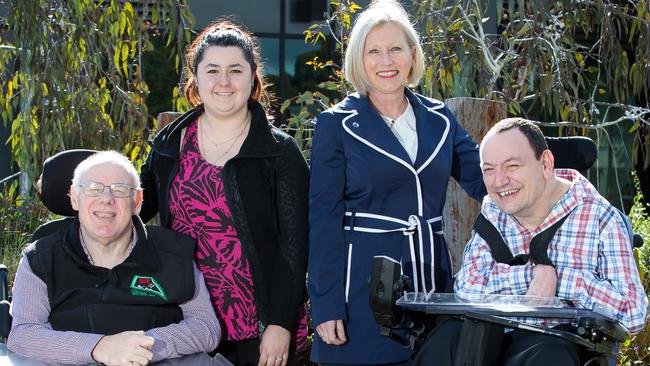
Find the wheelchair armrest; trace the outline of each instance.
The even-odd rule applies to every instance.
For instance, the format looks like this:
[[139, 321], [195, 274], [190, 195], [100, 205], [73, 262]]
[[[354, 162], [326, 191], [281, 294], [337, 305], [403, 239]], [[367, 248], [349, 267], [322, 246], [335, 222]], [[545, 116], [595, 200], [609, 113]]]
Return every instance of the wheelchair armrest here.
[[8, 289], [8, 270], [4, 264], [0, 264], [0, 340], [4, 340], [8, 337], [11, 326], [11, 317], [9, 313], [9, 306], [10, 308]]
[[629, 335], [627, 329], [618, 322], [604, 321], [594, 318], [584, 317], [579, 319], [577, 333], [586, 338], [590, 338], [593, 342], [598, 342], [598, 340], [608, 339], [613, 343], [617, 343], [624, 342]]
[[9, 300], [8, 287], [8, 272], [7, 268], [4, 264], [0, 264], [0, 301], [5, 300]]
[[12, 319], [9, 312], [10, 307], [10, 303], [6, 300], [2, 300], [0, 303], [0, 340], [4, 341], [7, 339], [11, 329]]

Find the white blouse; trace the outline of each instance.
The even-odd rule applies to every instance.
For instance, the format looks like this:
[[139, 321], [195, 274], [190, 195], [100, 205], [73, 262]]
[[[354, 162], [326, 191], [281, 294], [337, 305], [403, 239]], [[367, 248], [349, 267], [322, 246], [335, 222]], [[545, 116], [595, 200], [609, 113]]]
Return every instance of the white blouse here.
[[416, 127], [416, 120], [414, 112], [410, 104], [407, 99], [407, 107], [403, 114], [394, 120], [381, 114], [381, 116], [384, 120], [410, 157], [412, 163], [414, 163], [417, 155], [418, 143]]

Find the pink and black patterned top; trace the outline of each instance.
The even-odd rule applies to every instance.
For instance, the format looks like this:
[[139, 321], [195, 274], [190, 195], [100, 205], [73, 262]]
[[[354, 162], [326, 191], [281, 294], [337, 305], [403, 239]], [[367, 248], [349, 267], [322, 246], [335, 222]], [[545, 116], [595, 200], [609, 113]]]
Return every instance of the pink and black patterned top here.
[[222, 179], [223, 167], [215, 166], [204, 160], [198, 148], [197, 131], [197, 122], [195, 121], [188, 126], [182, 146], [180, 157], [179, 170], [170, 187], [169, 207], [172, 219], [171, 228], [176, 231], [194, 237], [197, 241], [195, 257], [198, 267], [203, 274], [216, 313], [222, 328], [222, 339], [231, 340], [240, 340], [258, 337], [259, 326], [254, 294], [254, 287], [250, 265], [243, 253], [226, 199]]

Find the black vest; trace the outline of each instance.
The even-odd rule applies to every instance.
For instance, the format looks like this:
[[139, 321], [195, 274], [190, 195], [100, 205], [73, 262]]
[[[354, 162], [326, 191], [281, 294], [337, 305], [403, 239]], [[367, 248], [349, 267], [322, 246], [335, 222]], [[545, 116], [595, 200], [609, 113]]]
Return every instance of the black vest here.
[[110, 270], [90, 265], [79, 240], [79, 221], [75, 218], [69, 226], [37, 240], [27, 248], [26, 253], [31, 269], [47, 286], [49, 304], [51, 309], [49, 320], [54, 330], [102, 334], [110, 335], [129, 330], [146, 330], [179, 322], [184, 318], [179, 305], [191, 299], [195, 293], [193, 256], [195, 241], [189, 237], [161, 227], [145, 227], [138, 217], [134, 216], [133, 221], [139, 238], [127, 260]]

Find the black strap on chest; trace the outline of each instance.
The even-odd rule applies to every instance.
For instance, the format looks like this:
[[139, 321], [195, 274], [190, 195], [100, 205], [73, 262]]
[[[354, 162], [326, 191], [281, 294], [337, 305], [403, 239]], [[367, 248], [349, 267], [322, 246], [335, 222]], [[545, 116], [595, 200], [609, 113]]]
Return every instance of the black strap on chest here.
[[526, 263], [531, 259], [534, 264], [554, 265], [548, 257], [547, 250], [550, 242], [571, 212], [570, 212], [554, 224], [532, 238], [530, 245], [530, 254], [520, 254], [514, 257], [507, 244], [495, 226], [491, 223], [481, 214], [478, 216], [473, 228], [488, 244], [492, 253], [494, 259], [499, 263], [504, 263], [510, 265], [522, 265]]

